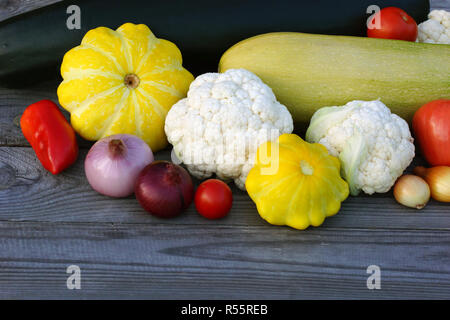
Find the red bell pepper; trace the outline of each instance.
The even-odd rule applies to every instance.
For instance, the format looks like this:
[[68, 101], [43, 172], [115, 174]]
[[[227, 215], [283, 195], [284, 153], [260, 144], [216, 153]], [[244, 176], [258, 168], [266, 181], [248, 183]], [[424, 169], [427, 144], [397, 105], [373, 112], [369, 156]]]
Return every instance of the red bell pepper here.
[[78, 147], [75, 132], [55, 103], [49, 100], [42, 100], [27, 107], [24, 112], [21, 118], [20, 123], [22, 131], [25, 137], [31, 145], [42, 165], [49, 171], [54, 174], [58, 174], [76, 161], [78, 154]]

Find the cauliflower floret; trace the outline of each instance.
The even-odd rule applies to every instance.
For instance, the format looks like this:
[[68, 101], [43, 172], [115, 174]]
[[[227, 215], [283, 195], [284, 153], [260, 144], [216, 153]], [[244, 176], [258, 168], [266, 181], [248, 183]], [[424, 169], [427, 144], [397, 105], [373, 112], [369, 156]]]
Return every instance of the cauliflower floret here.
[[214, 173], [223, 180], [233, 179], [239, 188], [245, 189], [245, 180], [254, 163], [257, 149], [261, 144], [269, 140], [276, 140], [282, 133], [291, 133], [293, 129], [293, 120], [287, 108], [278, 102], [271, 89], [260, 80], [255, 74], [243, 69], [231, 69], [223, 73], [206, 73], [196, 78], [191, 84], [186, 98], [178, 101], [170, 110], [167, 115], [165, 125], [165, 130], [168, 140], [173, 146], [176, 157], [185, 164], [191, 174], [201, 179], [209, 177]]
[[306, 140], [310, 142], [317, 142], [323, 144], [328, 150], [330, 154], [337, 157], [341, 160], [344, 177], [349, 184], [353, 196], [361, 190], [368, 194], [387, 192], [411, 162], [415, 154], [413, 140], [407, 122], [393, 113], [379, 100], [373, 101], [352, 101], [341, 107], [328, 107], [318, 110], [313, 116], [306, 135]]
[[418, 42], [446, 44], [450, 44], [450, 12], [443, 10], [434, 10], [429, 13], [428, 17], [429, 19], [423, 22], [418, 25]]

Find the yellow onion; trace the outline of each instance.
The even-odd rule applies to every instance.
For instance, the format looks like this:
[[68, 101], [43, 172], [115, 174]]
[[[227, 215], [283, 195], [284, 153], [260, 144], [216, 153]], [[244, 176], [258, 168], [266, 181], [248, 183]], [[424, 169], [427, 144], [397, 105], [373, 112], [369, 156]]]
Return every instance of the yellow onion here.
[[414, 169], [414, 173], [423, 178], [428, 183], [431, 190], [431, 197], [437, 201], [446, 202], [450, 202], [450, 166], [438, 166], [430, 168], [427, 168], [419, 166]]
[[418, 209], [422, 209], [428, 202], [430, 198], [430, 189], [426, 181], [420, 177], [412, 175], [402, 175], [397, 181], [394, 187], [394, 196], [397, 201], [401, 204], [405, 206]]

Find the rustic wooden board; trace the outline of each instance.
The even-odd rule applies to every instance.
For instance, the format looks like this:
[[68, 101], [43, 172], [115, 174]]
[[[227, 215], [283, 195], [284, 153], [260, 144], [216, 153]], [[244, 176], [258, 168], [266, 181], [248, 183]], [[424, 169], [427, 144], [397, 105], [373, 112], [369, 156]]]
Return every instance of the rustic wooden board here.
[[450, 11], [450, 1], [448, 0], [430, 0], [430, 5], [431, 9], [441, 9], [445, 10]]
[[[349, 198], [337, 216], [329, 219], [320, 227], [301, 232], [285, 227], [272, 227], [259, 218], [254, 205], [245, 193], [233, 188], [235, 200], [232, 211], [226, 219], [212, 222], [201, 218], [192, 207], [183, 215], [173, 220], [157, 219], [144, 212], [133, 197], [125, 199], [113, 199], [99, 195], [90, 188], [84, 176], [83, 161], [88, 149], [82, 148], [79, 160], [74, 166], [57, 176], [50, 174], [41, 167], [31, 148], [27, 147], [18, 128], [8, 132], [2, 125], [2, 146], [0, 150], [0, 264], [0, 297], [9, 298], [274, 298], [449, 298], [450, 277], [448, 272], [450, 224], [448, 205], [432, 201], [424, 210], [418, 211], [404, 208], [396, 203], [390, 194]], [[29, 91], [2, 93], [0, 105], [12, 115], [20, 114], [28, 100], [32, 101], [39, 96], [52, 98], [43, 88], [38, 95], [34, 89]], [[65, 268], [73, 263], [82, 267], [83, 288], [79, 291], [68, 290], [65, 286]], [[382, 267], [383, 281], [382, 290], [375, 292], [366, 288], [366, 269], [371, 263]], [[158, 159], [170, 159], [169, 150], [155, 154]]]
[[58, 84], [55, 80], [29, 88], [20, 90], [18, 89], [7, 89], [0, 87], [0, 146], [30, 146], [21, 132], [19, 123], [21, 115], [27, 106], [39, 100], [46, 99], [57, 101], [56, 91]]
[[[438, 231], [381, 230], [315, 229], [299, 232], [286, 228], [243, 226], [218, 226], [207, 228], [198, 225], [134, 224], [115, 225], [96, 223], [81, 224], [0, 222], [0, 298], [38, 297], [43, 298], [113, 298], [200, 299], [210, 298], [225, 299], [357, 298], [447, 298], [450, 290], [450, 256], [449, 251], [450, 233]], [[366, 285], [366, 267], [372, 264], [378, 264], [382, 271], [381, 290], [367, 290]], [[80, 267], [82, 279], [81, 290], [69, 290], [65, 288], [67, 266], [75, 263]]]
[[[270, 226], [259, 217], [254, 205], [245, 193], [233, 187], [235, 201], [228, 217], [218, 221], [209, 221], [200, 217], [193, 207], [177, 219], [163, 220], [150, 216], [142, 210], [133, 196], [125, 199], [113, 199], [99, 195], [90, 188], [84, 175], [83, 160], [91, 143], [80, 139], [81, 153], [77, 164], [56, 177], [43, 170], [20, 130], [18, 120], [26, 106], [41, 99], [56, 99], [56, 80], [20, 90], [0, 89], [0, 298], [75, 298], [230, 299], [366, 298], [370, 299], [429, 298], [450, 299], [450, 205], [433, 201], [422, 211], [407, 209], [397, 204], [390, 193], [381, 195], [353, 197], [345, 201], [339, 214], [327, 220], [321, 227], [300, 231], [285, 227]], [[66, 286], [66, 268], [73, 264], [80, 266], [82, 274], [82, 290], [68, 290]], [[366, 267], [377, 264], [381, 269], [381, 290], [368, 290]], [[19, 13], [56, 1], [13, 1], [9, 0], [10, 12]], [[450, 7], [447, 0], [431, 1], [434, 8]], [[157, 159], [169, 159], [169, 149], [156, 154]], [[3, 1], [0, 7], [0, 20], [7, 17]], [[19, 2], [27, 4], [13, 7]], [[419, 157], [415, 163], [423, 164]]]

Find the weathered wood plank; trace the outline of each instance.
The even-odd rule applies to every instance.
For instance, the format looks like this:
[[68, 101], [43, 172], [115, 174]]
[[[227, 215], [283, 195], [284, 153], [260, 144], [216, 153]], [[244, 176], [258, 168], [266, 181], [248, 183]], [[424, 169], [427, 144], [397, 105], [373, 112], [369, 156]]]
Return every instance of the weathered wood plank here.
[[[55, 80], [47, 81], [37, 85], [32, 86], [26, 89], [10, 89], [0, 88], [0, 146], [29, 146], [20, 129], [20, 117], [27, 106], [40, 100], [49, 99], [57, 103], [58, 103], [56, 92], [59, 82]], [[83, 139], [78, 136], [78, 142], [81, 147], [90, 147], [93, 143]], [[60, 108], [68, 120], [70, 117], [69, 113]]]
[[438, 9], [443, 9], [449, 11], [450, 11], [450, 1], [448, 0], [430, 0], [430, 8], [431, 10]]
[[55, 101], [56, 96], [55, 92], [56, 88], [52, 86], [52, 89], [47, 88], [44, 90], [34, 89], [22, 90], [16, 90], [0, 88], [0, 145], [12, 146], [29, 146], [20, 129], [20, 125], [19, 123], [21, 115], [27, 106], [42, 99], [49, 99]]
[[[101, 196], [92, 191], [85, 179], [82, 164], [87, 151], [83, 150], [75, 167], [56, 177], [43, 170], [31, 150], [20, 148], [1, 148], [0, 153], [1, 172], [7, 172], [0, 181], [3, 186], [0, 192], [0, 219], [9, 220], [64, 221], [88, 221], [153, 223], [157, 219], [149, 216], [139, 207], [133, 197], [119, 200]], [[399, 206], [390, 194], [352, 198], [345, 202], [339, 215], [327, 221], [324, 226], [376, 228], [381, 227], [408, 228], [450, 228], [450, 220], [446, 219], [449, 209], [447, 204], [433, 202], [420, 212]], [[26, 106], [40, 99], [51, 99], [56, 101], [56, 93], [57, 82], [51, 81], [26, 90], [0, 89], [0, 145], [12, 146], [28, 146], [18, 126], [18, 119]], [[229, 217], [219, 223], [260, 225], [265, 223], [257, 215], [254, 205], [245, 193], [235, 189], [235, 200], [233, 210]], [[192, 207], [184, 216], [166, 223], [212, 223], [199, 217]], [[161, 159], [170, 159], [167, 151], [156, 155]], [[91, 146], [90, 142], [79, 139], [80, 145], [84, 147]], [[23, 193], [27, 193], [27, 201], [23, 201]]]
[[[15, 221], [37, 221], [116, 222], [150, 224], [156, 223], [175, 224], [201, 224], [211, 226], [223, 225], [262, 226], [267, 225], [259, 216], [250, 198], [243, 192], [233, 187], [234, 200], [233, 209], [227, 218], [219, 221], [211, 221], [204, 219], [197, 214], [193, 205], [185, 214], [178, 218], [169, 220], [161, 220], [149, 215], [142, 210], [134, 197], [123, 199], [114, 199], [100, 195], [91, 189], [85, 177], [83, 166], [86, 150], [82, 150], [80, 157], [76, 164], [61, 174], [54, 176], [43, 169], [30, 148], [13, 148], [1, 147], [0, 152], [0, 220]], [[450, 205], [433, 201], [423, 210], [408, 209], [396, 203], [391, 193], [382, 195], [353, 197], [348, 199], [337, 216], [327, 219], [321, 229], [330, 227], [351, 228], [383, 228], [440, 229], [450, 229]], [[157, 153], [157, 159], [170, 159], [169, 151]], [[273, 227], [275, 233], [281, 228]]]
[[0, 22], [14, 16], [22, 14], [54, 3], [62, 1], [63, 0], [0, 0]]
[[[422, 211], [407, 209], [397, 204], [390, 194], [352, 198], [346, 201], [339, 215], [327, 220], [323, 226], [300, 232], [289, 228], [270, 226], [260, 219], [252, 202], [244, 192], [233, 189], [235, 200], [233, 210], [226, 219], [211, 222], [200, 217], [192, 206], [183, 216], [172, 220], [161, 220], [148, 215], [139, 206], [134, 198], [113, 199], [99, 195], [90, 188], [86, 181], [82, 165], [89, 142], [79, 141], [84, 148], [76, 165], [58, 176], [53, 176], [43, 169], [28, 146], [17, 125], [18, 118], [27, 105], [41, 99], [48, 98], [56, 101], [56, 81], [21, 90], [0, 89], [0, 147], [0, 177], [0, 298], [84, 298], [225, 299], [368, 298], [386, 299], [391, 298], [450, 298], [450, 232], [450, 205], [432, 202]], [[82, 290], [67, 290], [66, 285], [66, 267], [73, 263], [82, 268]], [[382, 273], [382, 290], [366, 289], [366, 267], [373, 264], [380, 266]], [[431, 6], [444, 3], [450, 10], [450, 1], [434, 0]], [[169, 159], [166, 151], [156, 154], [159, 159]]]
[[[363, 230], [328, 229], [326, 233], [314, 229], [299, 233], [285, 228], [236, 226], [208, 228], [196, 226], [79, 224], [12, 223], [0, 221], [0, 298], [138, 298], [177, 299], [218, 298], [227, 299], [368, 298], [386, 299], [391, 298], [450, 298], [450, 233], [437, 231]], [[66, 290], [66, 268], [73, 263], [81, 268], [81, 290]], [[381, 290], [368, 290], [366, 286], [367, 275], [366, 270], [370, 264], [381, 267]]]

